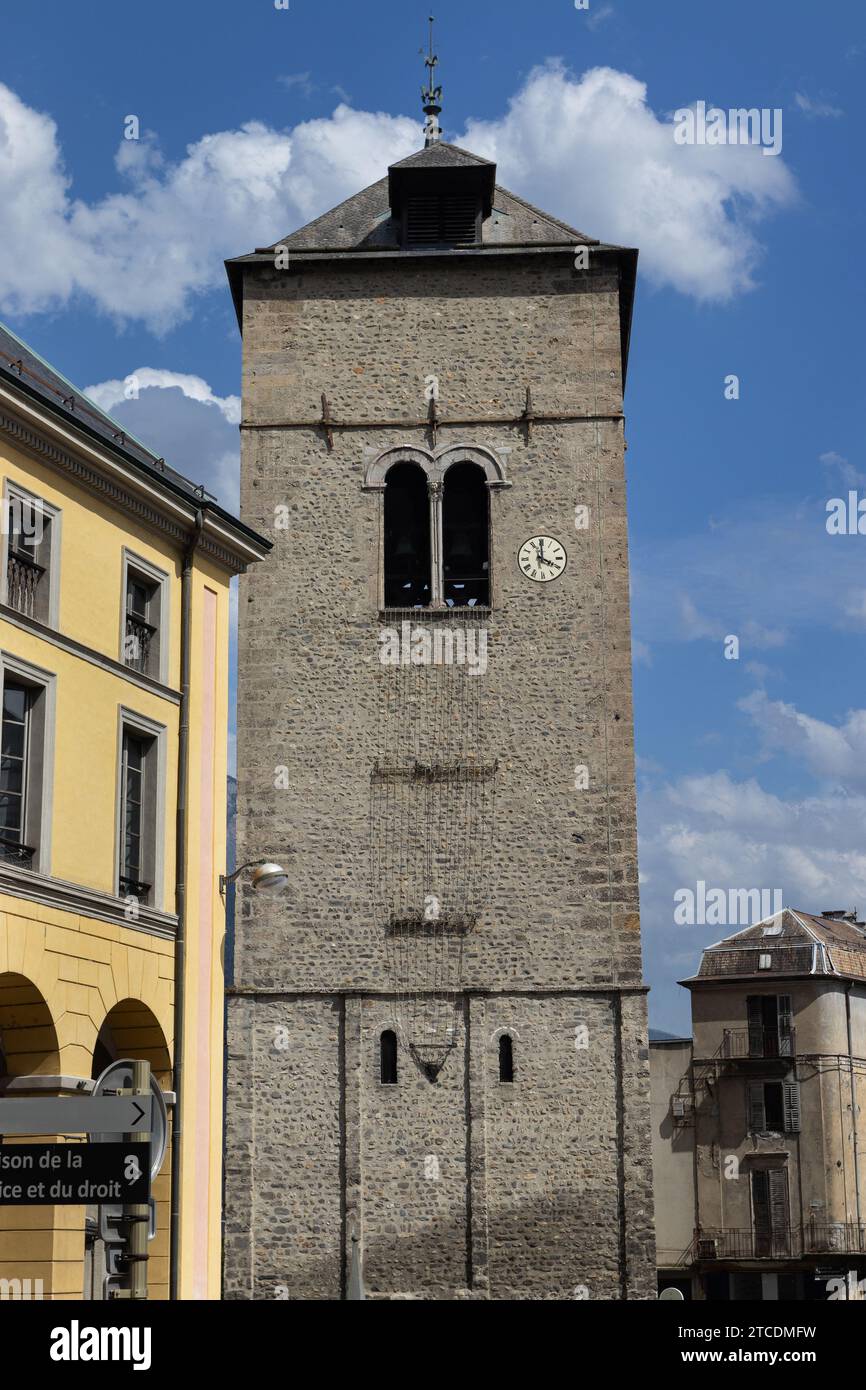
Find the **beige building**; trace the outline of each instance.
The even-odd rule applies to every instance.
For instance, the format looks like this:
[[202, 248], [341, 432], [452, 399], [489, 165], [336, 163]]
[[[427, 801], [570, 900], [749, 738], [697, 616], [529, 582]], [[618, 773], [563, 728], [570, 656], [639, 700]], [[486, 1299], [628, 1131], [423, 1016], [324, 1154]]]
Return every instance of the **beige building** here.
[[693, 1040], [654, 1041], [651, 1047], [653, 1157], [660, 1285], [676, 1284], [689, 1296], [708, 1299], [811, 1299], [862, 1297], [861, 1283], [866, 1277], [866, 1179], [863, 1105], [866, 1098], [866, 926], [853, 913], [834, 912], [818, 917], [788, 908], [704, 950], [698, 974], [682, 982], [692, 993]]

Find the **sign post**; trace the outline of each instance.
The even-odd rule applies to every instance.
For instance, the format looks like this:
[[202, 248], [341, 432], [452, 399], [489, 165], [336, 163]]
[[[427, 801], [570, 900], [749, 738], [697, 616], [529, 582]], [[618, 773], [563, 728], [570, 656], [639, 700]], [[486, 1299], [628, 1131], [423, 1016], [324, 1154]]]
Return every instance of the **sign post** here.
[[[129, 1206], [127, 1218], [130, 1224], [129, 1251], [128, 1257], [131, 1268], [130, 1297], [134, 1300], [147, 1300], [147, 1245], [150, 1220], [150, 1208], [146, 1201]], [[133, 1064], [132, 1097], [146, 1097], [150, 1101], [151, 1085], [150, 1064], [146, 1061], [135, 1060]], [[141, 1156], [139, 1166], [144, 1171], [150, 1171], [150, 1133], [138, 1135], [132, 1134], [128, 1136], [140, 1149]]]

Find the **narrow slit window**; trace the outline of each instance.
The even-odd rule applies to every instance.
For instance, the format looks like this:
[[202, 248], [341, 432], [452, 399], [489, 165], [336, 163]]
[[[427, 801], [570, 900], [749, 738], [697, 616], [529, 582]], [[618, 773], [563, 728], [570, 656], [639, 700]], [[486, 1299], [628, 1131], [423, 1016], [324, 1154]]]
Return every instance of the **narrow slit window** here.
[[426, 476], [422, 469], [411, 463], [397, 463], [389, 470], [386, 481], [384, 504], [384, 556], [385, 606], [391, 608], [428, 607], [431, 601], [431, 570], [430, 509]]
[[380, 1036], [380, 1077], [382, 1085], [397, 1085], [397, 1040], [396, 1033], [392, 1030], [385, 1030]]
[[513, 1042], [511, 1036], [507, 1034], [502, 1034], [499, 1040], [499, 1079], [501, 1083], [514, 1083], [514, 1069]]
[[443, 598], [448, 607], [488, 606], [490, 596], [489, 569], [489, 494], [483, 470], [473, 463], [462, 462], [451, 465], [444, 477], [442, 524], [443, 542]]

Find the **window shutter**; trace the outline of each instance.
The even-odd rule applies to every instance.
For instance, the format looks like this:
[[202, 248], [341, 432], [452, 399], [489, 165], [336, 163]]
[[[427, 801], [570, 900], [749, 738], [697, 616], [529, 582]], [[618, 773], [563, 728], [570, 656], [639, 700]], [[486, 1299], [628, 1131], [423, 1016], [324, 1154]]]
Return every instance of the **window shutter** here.
[[783, 1168], [768, 1169], [769, 1189], [769, 1203], [771, 1228], [775, 1232], [782, 1232], [786, 1230], [788, 1223], [787, 1171]]
[[770, 1213], [769, 1172], [764, 1169], [758, 1169], [752, 1172], [752, 1192], [754, 1216], [754, 1228], [757, 1234], [764, 1234], [769, 1232], [771, 1219]]
[[800, 1102], [799, 1085], [798, 1081], [784, 1082], [785, 1133], [799, 1133], [801, 1128], [800, 1121]]
[[762, 996], [747, 996], [747, 1009], [749, 1040], [749, 1055], [760, 1056], [764, 1054], [763, 1039], [763, 1025]]
[[762, 1082], [748, 1084], [748, 1115], [750, 1132], [762, 1132], [766, 1130], [766, 1124], [764, 1100], [764, 1086]]
[[789, 1056], [792, 1052], [792, 1015], [791, 996], [785, 995], [780, 995], [777, 1002], [778, 1012], [779, 1056]]

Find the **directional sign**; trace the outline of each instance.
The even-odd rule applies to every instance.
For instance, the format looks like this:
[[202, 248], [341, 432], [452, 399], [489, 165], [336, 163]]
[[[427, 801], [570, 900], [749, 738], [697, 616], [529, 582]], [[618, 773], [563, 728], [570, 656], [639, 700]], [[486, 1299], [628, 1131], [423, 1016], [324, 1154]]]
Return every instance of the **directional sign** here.
[[142, 1146], [136, 1143], [112, 1144], [70, 1143], [66, 1144], [0, 1145], [0, 1205], [82, 1205], [112, 1201], [141, 1204], [148, 1202], [149, 1174], [147, 1164], [142, 1162]]
[[89, 1133], [149, 1133], [151, 1128], [152, 1096], [90, 1096], [0, 1099], [0, 1135], [19, 1134], [35, 1135]]
[[[166, 1104], [161, 1088], [155, 1077], [151, 1076], [151, 1093], [153, 1101], [150, 1132], [151, 1168], [151, 1180], [155, 1181], [162, 1167], [167, 1147], [168, 1126]], [[134, 1062], [128, 1059], [121, 1059], [110, 1064], [95, 1081], [94, 1096], [110, 1095], [119, 1091], [132, 1089]], [[114, 1142], [123, 1138], [121, 1133], [92, 1133], [91, 1137], [102, 1142]]]

